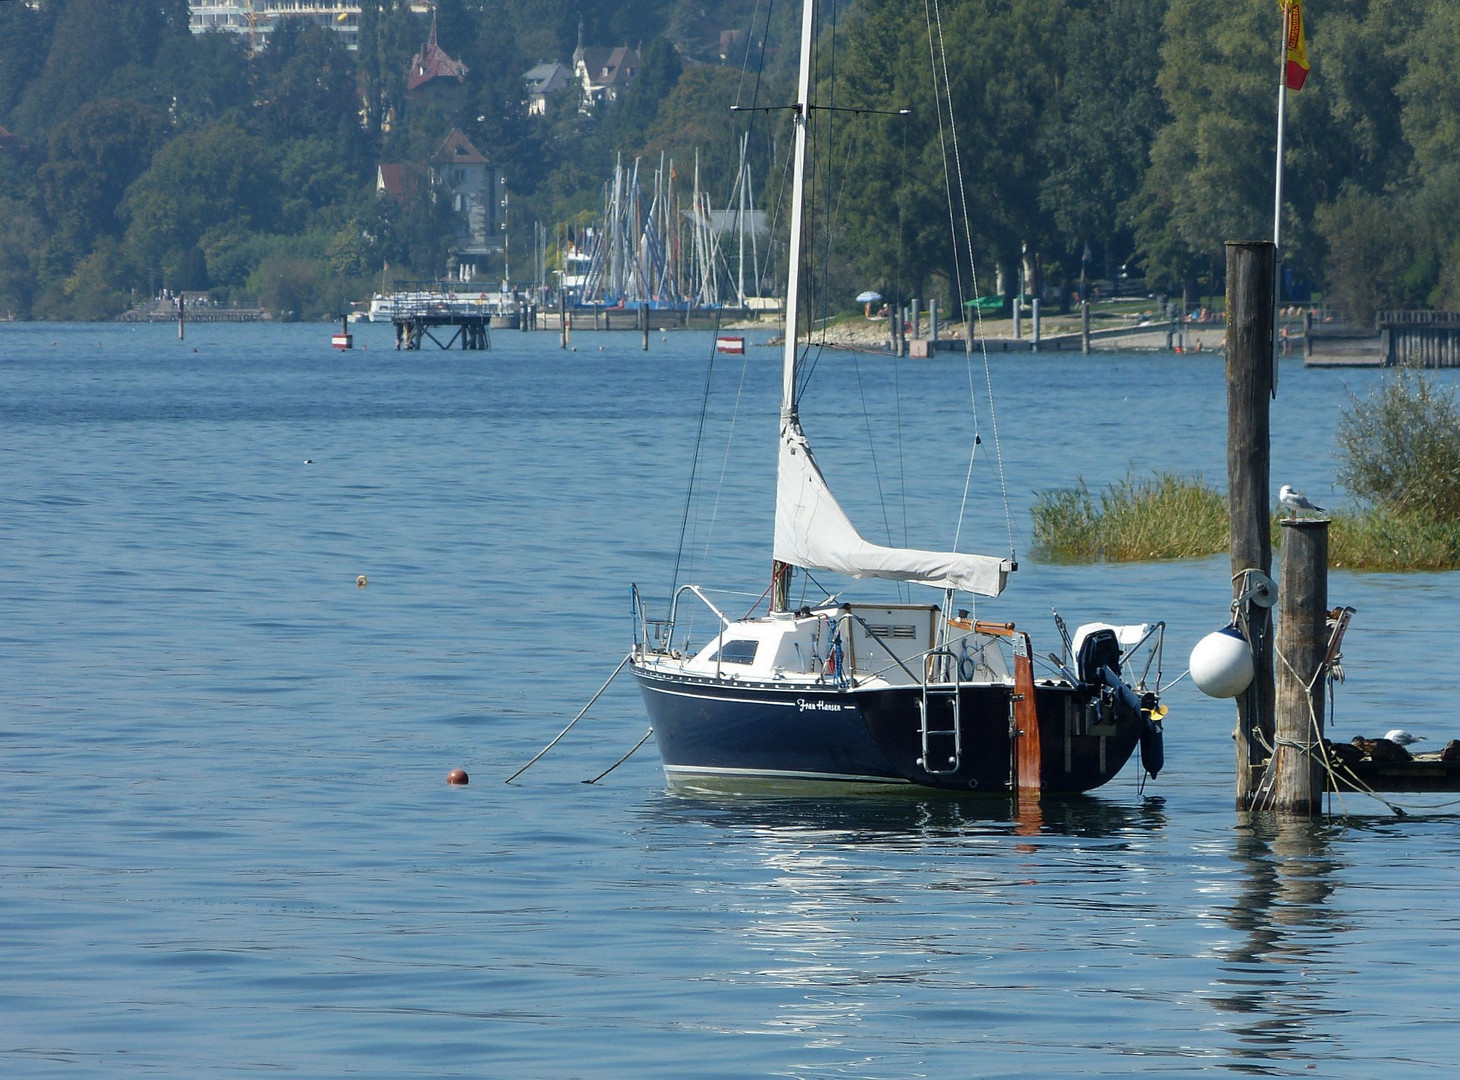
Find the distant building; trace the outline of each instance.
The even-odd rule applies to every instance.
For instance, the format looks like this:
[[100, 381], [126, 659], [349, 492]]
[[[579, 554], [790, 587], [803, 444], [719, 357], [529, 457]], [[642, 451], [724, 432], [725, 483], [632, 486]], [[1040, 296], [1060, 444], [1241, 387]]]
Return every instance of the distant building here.
[[419, 178], [415, 169], [409, 165], [396, 163], [386, 163], [377, 166], [377, 181], [376, 186], [377, 194], [390, 196], [400, 203], [408, 202], [415, 194], [419, 187]]
[[546, 116], [549, 110], [549, 99], [574, 86], [575, 77], [572, 69], [555, 61], [536, 65], [523, 75], [527, 96], [526, 104], [529, 115]]
[[376, 191], [381, 196], [388, 196], [403, 204], [409, 202], [426, 185], [432, 202], [447, 201], [455, 217], [456, 227], [452, 251], [456, 261], [456, 274], [462, 282], [485, 278], [490, 261], [504, 254], [503, 224], [506, 217], [502, 208], [504, 178], [462, 131], [453, 130], [423, 165], [384, 163], [377, 165]]
[[436, 19], [433, 12], [429, 38], [412, 59], [406, 85], [408, 100], [431, 102], [448, 109], [458, 107], [465, 97], [465, 76], [468, 71], [467, 65], [450, 57], [438, 43]]
[[432, 190], [438, 197], [449, 197], [458, 222], [455, 249], [458, 265], [458, 275], [462, 281], [469, 281], [485, 274], [488, 259], [503, 252], [503, 214], [501, 204], [504, 181], [500, 174], [461, 131], [452, 131], [429, 160]]
[[583, 40], [584, 27], [580, 20], [578, 35], [578, 44], [573, 55], [573, 70], [580, 87], [580, 111], [590, 113], [599, 105], [613, 103], [638, 73], [642, 65], [639, 51], [624, 45], [611, 48], [585, 47]]
[[286, 19], [302, 20], [340, 34], [348, 50], [357, 51], [361, 5], [359, 0], [193, 0], [190, 4], [190, 28], [193, 33], [230, 32], [248, 36], [251, 51], [266, 49], [271, 34]]

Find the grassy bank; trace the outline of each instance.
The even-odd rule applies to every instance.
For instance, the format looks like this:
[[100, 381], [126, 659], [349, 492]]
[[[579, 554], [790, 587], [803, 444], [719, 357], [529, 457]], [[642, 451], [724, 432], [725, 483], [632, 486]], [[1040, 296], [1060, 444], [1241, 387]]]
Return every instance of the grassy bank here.
[[[1197, 478], [1160, 474], [1147, 478], [1128, 477], [1096, 495], [1082, 482], [1076, 487], [1040, 493], [1032, 510], [1035, 552], [1039, 557], [1059, 562], [1144, 561], [1208, 556], [1228, 550], [1228, 509], [1226, 495]], [[1460, 522], [1440, 520], [1423, 510], [1391, 511], [1373, 507], [1333, 514], [1329, 538], [1329, 559], [1331, 567], [1372, 571], [1440, 571], [1460, 568]], [[1281, 549], [1280, 513], [1272, 518], [1274, 552]]]
[[[1422, 372], [1398, 371], [1363, 399], [1352, 394], [1336, 433], [1338, 482], [1364, 502], [1361, 508], [1333, 514], [1329, 535], [1329, 565], [1359, 571], [1460, 570], [1460, 405], [1455, 391]], [[1159, 474], [1142, 480], [1128, 476], [1095, 497], [1082, 480], [1077, 487], [1040, 493], [1033, 508], [1035, 552], [1054, 561], [1131, 561], [1206, 556], [1228, 549], [1227, 497], [1198, 478]], [[1274, 551], [1281, 547], [1279, 515], [1272, 519]]]
[[1226, 497], [1200, 479], [1161, 473], [1144, 479], [1130, 476], [1095, 495], [1082, 480], [1077, 487], [1039, 493], [1032, 509], [1034, 547], [1040, 557], [1066, 562], [1158, 560], [1204, 556], [1227, 548], [1228, 514]]

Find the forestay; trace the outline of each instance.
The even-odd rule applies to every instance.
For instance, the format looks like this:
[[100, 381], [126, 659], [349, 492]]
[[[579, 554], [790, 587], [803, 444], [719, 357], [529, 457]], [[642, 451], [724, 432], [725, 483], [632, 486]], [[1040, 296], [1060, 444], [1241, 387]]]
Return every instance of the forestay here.
[[831, 492], [797, 420], [784, 418], [779, 451], [774, 557], [781, 562], [808, 569], [827, 570], [858, 578], [884, 578], [940, 588], [951, 588], [985, 596], [997, 596], [1003, 591], [1011, 566], [1009, 560], [991, 556], [887, 547], [871, 544], [859, 534]]

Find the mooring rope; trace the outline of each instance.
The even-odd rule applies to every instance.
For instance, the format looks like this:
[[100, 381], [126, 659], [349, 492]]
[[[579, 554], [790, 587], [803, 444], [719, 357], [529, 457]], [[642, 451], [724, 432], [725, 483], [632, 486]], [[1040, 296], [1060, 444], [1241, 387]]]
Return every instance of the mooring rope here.
[[539, 760], [568, 733], [602, 695], [631, 659], [632, 654], [627, 654], [614, 671], [588, 702], [579, 712], [548, 744], [523, 766], [506, 779], [504, 783], [509, 784]]
[[652, 724], [646, 732], [634, 746], [607, 769], [593, 778], [581, 782], [585, 784], [596, 784], [614, 770], [625, 762], [647, 742], [654, 732]]

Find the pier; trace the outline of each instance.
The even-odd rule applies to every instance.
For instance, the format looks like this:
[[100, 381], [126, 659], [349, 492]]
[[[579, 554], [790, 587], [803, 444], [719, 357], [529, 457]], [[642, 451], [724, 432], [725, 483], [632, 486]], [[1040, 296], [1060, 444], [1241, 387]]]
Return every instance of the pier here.
[[[411, 312], [398, 310], [391, 319], [395, 329], [396, 349], [419, 350], [427, 338], [443, 350], [449, 350], [459, 343], [462, 350], [485, 350], [490, 348], [489, 326], [491, 321], [491, 315], [448, 311], [423, 311]], [[449, 327], [451, 335], [444, 340], [436, 334], [445, 335]]]
[[1460, 312], [1415, 310], [1379, 312], [1373, 326], [1358, 326], [1337, 322], [1309, 323], [1305, 332], [1305, 365], [1312, 367], [1400, 367], [1437, 368], [1460, 367]]
[[[266, 317], [262, 307], [227, 304], [223, 305], [213, 304], [205, 293], [186, 293], [183, 307], [186, 321], [192, 323], [237, 323], [261, 321]], [[116, 321], [126, 323], [173, 323], [179, 319], [179, 305], [176, 298], [163, 299], [159, 298], [139, 305], [118, 316]]]

